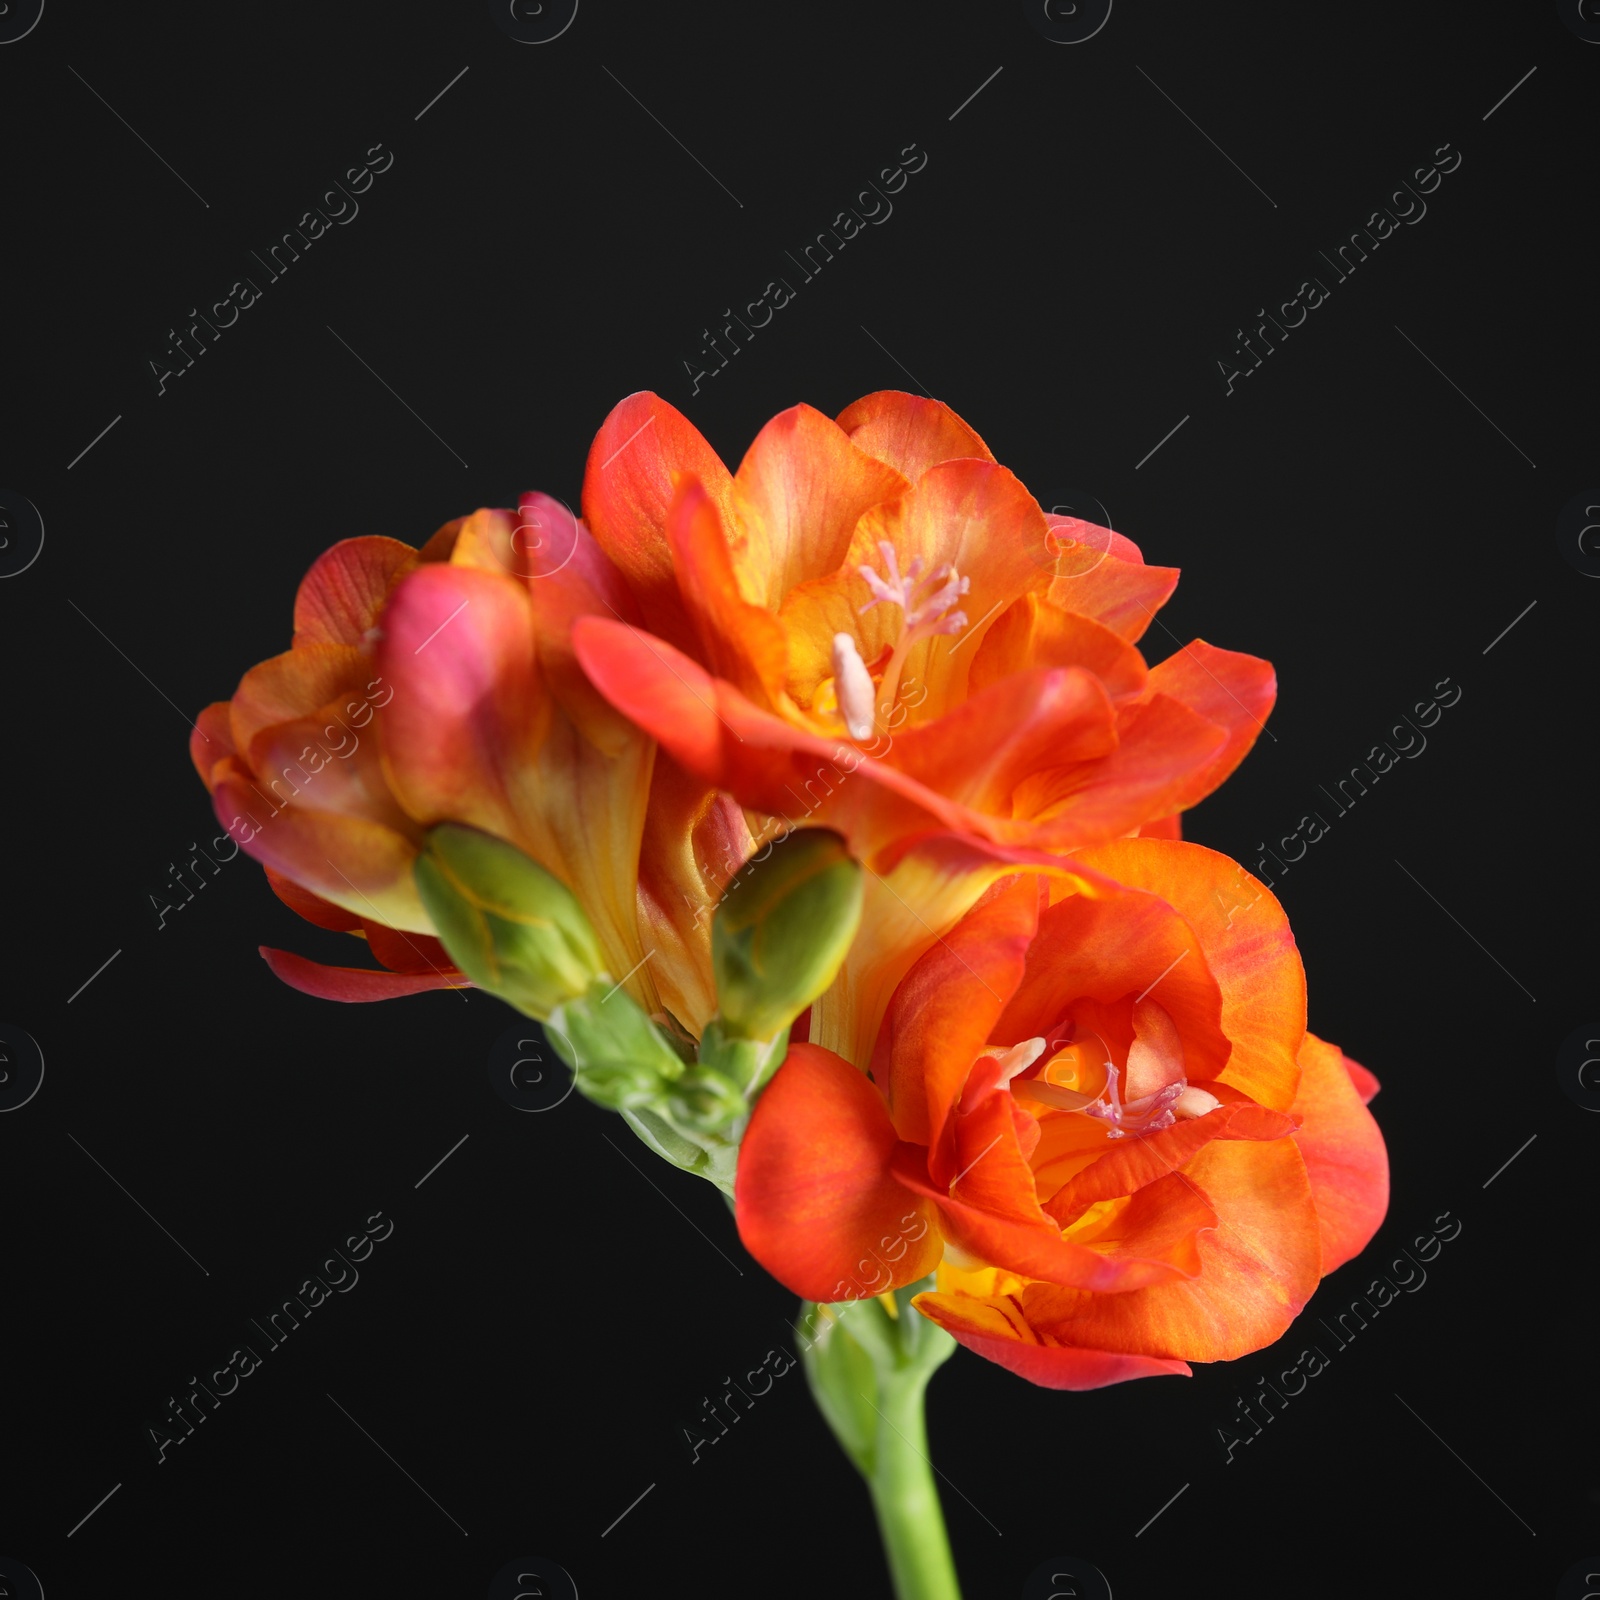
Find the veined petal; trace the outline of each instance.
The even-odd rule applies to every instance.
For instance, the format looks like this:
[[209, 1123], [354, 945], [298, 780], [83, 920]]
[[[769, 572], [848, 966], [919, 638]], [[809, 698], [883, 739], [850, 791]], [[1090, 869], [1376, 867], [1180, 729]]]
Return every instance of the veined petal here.
[[1276, 700], [1276, 677], [1271, 663], [1248, 655], [1217, 649], [1197, 639], [1150, 670], [1148, 692], [1169, 696], [1227, 731], [1227, 741], [1207, 765], [1191, 773], [1174, 810], [1188, 809], [1217, 788], [1232, 773], [1255, 742]]
[[291, 987], [317, 998], [352, 1003], [375, 1002], [440, 989], [471, 987], [470, 983], [461, 972], [407, 973], [328, 965], [312, 961], [295, 953], [262, 946], [260, 952], [275, 976]]
[[319, 557], [300, 584], [294, 604], [294, 649], [313, 644], [360, 645], [368, 630], [375, 625], [386, 598], [396, 582], [418, 562], [418, 553], [412, 546], [386, 537], [364, 536], [339, 541]]
[[1378, 1125], [1362, 1101], [1346, 1059], [1338, 1048], [1307, 1032], [1299, 1053], [1301, 1080], [1293, 1111], [1304, 1119], [1295, 1137], [1308, 1172], [1321, 1233], [1324, 1276], [1362, 1251], [1380, 1227], [1388, 1207], [1389, 1175], [1386, 1145]]
[[1149, 566], [1140, 559], [1125, 559], [1117, 553], [1120, 545], [1087, 570], [1056, 576], [1048, 589], [1048, 598], [1059, 607], [1086, 615], [1112, 629], [1131, 645], [1143, 636], [1158, 609], [1169, 599], [1179, 579], [1179, 569]]
[[737, 1223], [742, 1243], [760, 1263], [797, 1295], [824, 1303], [865, 1298], [915, 1281], [930, 1272], [942, 1249], [931, 1205], [905, 1190], [889, 1170], [896, 1137], [880, 1096], [869, 1080], [841, 1057], [810, 1044], [795, 1044], [756, 1104], [741, 1145], [735, 1186]]
[[[1125, 839], [1080, 852], [1083, 863], [1127, 886], [1157, 895], [1179, 913], [1198, 941], [1203, 961], [1221, 996], [1221, 1029], [1233, 1046], [1226, 1066], [1219, 1073], [1197, 1072], [1195, 1078], [1215, 1077], [1272, 1110], [1290, 1110], [1301, 1073], [1297, 1058], [1305, 1028], [1305, 974], [1285, 913], [1271, 892], [1229, 858], [1193, 843], [1147, 839]], [[1176, 968], [1161, 984], [1161, 994], [1178, 974]]]
[[1033, 668], [1079, 667], [1095, 675], [1113, 701], [1130, 698], [1142, 693], [1149, 673], [1139, 652], [1112, 629], [1091, 618], [1056, 606], [1045, 596], [1027, 595], [1002, 612], [986, 635], [972, 662], [968, 690], [972, 695], [1004, 677]]
[[582, 497], [583, 519], [603, 551], [620, 570], [655, 632], [681, 649], [693, 652], [695, 634], [681, 601], [666, 534], [667, 514], [674, 496], [673, 473], [693, 474], [725, 514], [731, 509], [732, 477], [708, 443], [681, 413], [654, 394], [641, 391], [622, 400], [605, 420], [589, 452]]
[[229, 723], [234, 749], [247, 753], [258, 733], [272, 725], [316, 714], [322, 707], [349, 699], [365, 705], [364, 692], [376, 676], [373, 659], [356, 644], [309, 644], [268, 659], [246, 673], [230, 702]]
[[1044, 1342], [1028, 1322], [1021, 1300], [1011, 1296], [989, 1300], [969, 1295], [932, 1292], [916, 1296], [911, 1304], [971, 1350], [1039, 1386], [1052, 1389], [1082, 1391], [1136, 1378], [1165, 1375], [1192, 1376], [1192, 1369], [1184, 1362]]
[[1030, 1285], [1022, 1295], [1030, 1325], [1062, 1342], [1167, 1359], [1211, 1361], [1236, 1358], [1276, 1341], [1303, 1307], [1319, 1280], [1320, 1246], [1317, 1217], [1304, 1162], [1292, 1138], [1268, 1142], [1216, 1140], [1197, 1154], [1183, 1174], [1173, 1174], [1139, 1193], [1173, 1183], [1191, 1187], [1214, 1207], [1218, 1226], [1199, 1236], [1200, 1269], [1197, 1275], [1114, 1296], [1090, 1294], [1045, 1283]]
[[930, 467], [944, 461], [970, 457], [993, 462], [994, 457], [977, 433], [943, 402], [898, 391], [877, 391], [854, 402], [838, 415], [837, 423], [856, 446], [898, 471], [908, 482], [915, 483]]
[[843, 427], [803, 403], [778, 414], [761, 429], [734, 476], [732, 496], [737, 534], [731, 552], [740, 594], [751, 603], [774, 611], [798, 583], [834, 573], [846, 557], [857, 521], [870, 505], [902, 495], [910, 485], [898, 471], [853, 442]]

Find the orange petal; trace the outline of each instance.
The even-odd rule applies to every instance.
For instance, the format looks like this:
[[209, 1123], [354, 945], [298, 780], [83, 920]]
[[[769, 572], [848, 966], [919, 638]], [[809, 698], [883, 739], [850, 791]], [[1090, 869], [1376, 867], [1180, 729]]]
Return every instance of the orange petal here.
[[698, 657], [714, 675], [727, 681], [759, 706], [772, 706], [774, 696], [781, 694], [786, 675], [787, 652], [783, 627], [769, 610], [744, 598], [735, 574], [727, 527], [716, 503], [695, 478], [682, 476], [668, 516], [668, 531], [683, 607], [694, 623], [699, 644]]
[[1384, 1219], [1388, 1207], [1389, 1179], [1387, 1152], [1380, 1129], [1362, 1101], [1346, 1059], [1338, 1048], [1307, 1032], [1300, 1050], [1301, 1080], [1293, 1110], [1304, 1119], [1295, 1138], [1308, 1171], [1321, 1231], [1323, 1274], [1330, 1272], [1365, 1249]]
[[681, 649], [693, 651], [694, 632], [680, 601], [666, 530], [667, 514], [674, 495], [673, 473], [689, 473], [698, 479], [725, 514], [730, 508], [732, 480], [725, 466], [695, 427], [673, 407], [650, 392], [639, 392], [621, 401], [606, 418], [589, 452], [582, 497], [583, 519], [603, 551], [621, 571], [655, 632]]
[[1096, 619], [1131, 644], [1138, 641], [1177, 585], [1179, 570], [1145, 565], [1141, 559], [1124, 559], [1116, 553], [1118, 546], [1085, 571], [1069, 571], [1054, 578], [1047, 597], [1058, 606]]
[[1215, 1140], [1193, 1158], [1185, 1173], [1158, 1181], [1194, 1187], [1216, 1209], [1217, 1227], [1199, 1237], [1200, 1268], [1196, 1276], [1116, 1295], [1093, 1295], [1044, 1283], [1030, 1285], [1022, 1295], [1030, 1325], [1061, 1342], [1168, 1359], [1212, 1361], [1236, 1358], [1276, 1341], [1303, 1307], [1319, 1280], [1320, 1246], [1317, 1218], [1304, 1162], [1292, 1138], [1268, 1142]]
[[801, 582], [832, 574], [845, 559], [857, 521], [870, 505], [903, 494], [910, 485], [901, 474], [853, 442], [845, 431], [822, 413], [802, 403], [777, 415], [762, 428], [734, 475], [732, 499], [738, 536], [732, 554], [740, 592], [753, 604], [775, 611], [789, 591]]
[[192, 762], [209, 791], [215, 789], [217, 764], [237, 753], [232, 739], [229, 701], [211, 703], [200, 713], [191, 732], [189, 747]]
[[930, 1272], [943, 1250], [930, 1205], [905, 1190], [889, 1171], [896, 1138], [882, 1100], [867, 1078], [837, 1055], [809, 1044], [795, 1045], [757, 1102], [741, 1145], [735, 1187], [737, 1224], [742, 1242], [752, 1255], [790, 1290], [808, 1299], [828, 1303], [865, 1298], [915, 1281]]
[[1041, 1342], [1038, 1334], [1028, 1324], [1021, 1302], [1010, 1296], [990, 1300], [964, 1294], [923, 1293], [912, 1300], [913, 1306], [974, 1352], [1041, 1387], [1063, 1390], [1088, 1390], [1135, 1378], [1166, 1375], [1191, 1376], [1193, 1370], [1184, 1362]]
[[1028, 947], [1037, 926], [1039, 892], [1036, 879], [1018, 876], [994, 885], [967, 915], [919, 959], [896, 988], [878, 1040], [886, 1097], [900, 1138], [938, 1150], [945, 1125], [976, 1058], [992, 1036], [997, 1019], [1022, 976]]
[[417, 564], [418, 552], [409, 545], [386, 537], [367, 536], [341, 540], [318, 558], [301, 582], [295, 599], [293, 647], [315, 644], [359, 645], [375, 623], [388, 595], [399, 578]]
[[230, 731], [234, 748], [247, 753], [258, 733], [272, 725], [314, 715], [323, 707], [350, 697], [360, 701], [376, 675], [373, 660], [355, 644], [309, 644], [268, 659], [246, 673], [230, 703]]
[[[1194, 1078], [1215, 1076], [1265, 1107], [1289, 1111], [1299, 1079], [1297, 1056], [1305, 1027], [1305, 978], [1286, 915], [1272, 893], [1228, 857], [1192, 843], [1149, 839], [1123, 839], [1079, 853], [1083, 863], [1127, 886], [1156, 894], [1179, 912], [1199, 944], [1201, 956], [1221, 995], [1221, 1028], [1233, 1046], [1227, 1065], [1219, 1074], [1195, 1073]], [[1163, 992], [1177, 974], [1176, 970], [1161, 983]]]
[[1227, 741], [1210, 763], [1190, 775], [1174, 810], [1188, 809], [1217, 788], [1231, 774], [1255, 742], [1276, 699], [1276, 676], [1271, 664], [1258, 658], [1215, 648], [1197, 639], [1151, 670], [1147, 692], [1166, 695], [1227, 730]]
[[1047, 597], [1029, 594], [999, 615], [973, 659], [968, 688], [971, 694], [1012, 673], [1040, 667], [1080, 667], [1097, 676], [1113, 701], [1138, 695], [1144, 689], [1148, 675], [1142, 655], [1113, 630], [1095, 620], [1052, 604]]
[[1138, 837], [1177, 840], [1182, 839], [1181, 814], [1175, 814], [1141, 825], [1138, 831]]
[[1368, 1104], [1381, 1088], [1379, 1081], [1370, 1070], [1345, 1056], [1344, 1065], [1363, 1103]]
[[994, 458], [978, 434], [944, 403], [898, 391], [878, 391], [855, 402], [838, 415], [837, 423], [855, 445], [896, 470], [913, 484], [932, 466], [945, 461], [969, 457], [993, 462]]

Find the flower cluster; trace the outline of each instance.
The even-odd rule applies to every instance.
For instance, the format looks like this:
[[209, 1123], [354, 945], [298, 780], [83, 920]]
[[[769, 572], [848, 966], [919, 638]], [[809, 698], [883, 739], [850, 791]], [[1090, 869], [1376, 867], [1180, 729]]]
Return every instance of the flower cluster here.
[[[1118, 534], [1050, 517], [963, 420], [939, 402], [883, 391], [830, 418], [800, 405], [771, 420], [732, 473], [685, 417], [650, 393], [613, 410], [590, 450], [580, 519], [543, 494], [451, 522], [419, 548], [379, 537], [344, 540], [315, 562], [296, 596], [292, 648], [246, 674], [232, 698], [202, 712], [191, 747], [222, 824], [265, 868], [277, 894], [312, 922], [364, 935], [384, 971], [263, 951], [279, 977], [314, 995], [361, 1001], [474, 982], [544, 1021], [587, 1095], [618, 1110], [656, 1152], [729, 1192], [745, 1247], [790, 1289], [820, 1303], [868, 1298], [929, 1280], [911, 1304], [966, 1346], [1044, 1386], [1079, 1389], [1245, 1354], [1280, 1337], [1324, 1275], [1365, 1246], [1387, 1207], [1387, 1163], [1365, 1070], [1307, 1031], [1304, 970], [1284, 913], [1268, 889], [1224, 856], [1181, 838], [1180, 816], [1223, 782], [1251, 747], [1276, 696], [1270, 664], [1196, 640], [1152, 667], [1137, 645], [1178, 579]], [[332, 740], [360, 710], [376, 737]]]

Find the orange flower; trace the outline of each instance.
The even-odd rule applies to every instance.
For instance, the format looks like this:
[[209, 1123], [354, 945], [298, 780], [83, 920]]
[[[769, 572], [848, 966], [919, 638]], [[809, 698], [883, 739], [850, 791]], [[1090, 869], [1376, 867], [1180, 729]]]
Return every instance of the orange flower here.
[[623, 583], [582, 527], [555, 500], [527, 494], [516, 512], [486, 509], [447, 525], [420, 551], [384, 537], [338, 543], [315, 563], [297, 593], [292, 649], [247, 672], [231, 701], [211, 705], [199, 718], [190, 749], [225, 829], [268, 868], [280, 896], [314, 923], [366, 934], [375, 955], [402, 976], [323, 966], [280, 952], [265, 952], [276, 973], [297, 987], [338, 999], [372, 999], [465, 981], [435, 941], [411, 873], [425, 832], [443, 820], [473, 825], [515, 844], [561, 879], [585, 906], [607, 962], [648, 1011], [660, 1007], [656, 976], [686, 966], [691, 987], [705, 961], [678, 951], [645, 968], [636, 895], [655, 745], [596, 694], [574, 662], [570, 640], [572, 618], [590, 609], [632, 621], [639, 616]]
[[[1270, 665], [1196, 641], [1151, 670], [1134, 646], [1176, 582], [1176, 571], [1145, 566], [1135, 545], [1110, 531], [1050, 518], [972, 429], [941, 403], [887, 391], [855, 402], [835, 422], [802, 404], [769, 421], [732, 475], [686, 418], [651, 393], [629, 397], [608, 417], [591, 450], [583, 495], [586, 523], [624, 577], [650, 630], [597, 612], [575, 623], [574, 652], [600, 693], [662, 743], [682, 809], [693, 816], [722, 791], [747, 807], [755, 844], [792, 825], [836, 827], [870, 871], [863, 933], [837, 988], [818, 1004], [811, 1037], [853, 1056], [868, 1047], [895, 981], [1000, 872], [1148, 827], [1175, 837], [1177, 815], [1215, 788], [1246, 754], [1275, 698]], [[662, 932], [689, 937], [679, 905], [698, 906], [707, 886], [692, 856], [679, 856], [654, 895]]]
[[757, 1105], [741, 1151], [737, 1182], [738, 1225], [747, 1248], [793, 1291], [820, 1301], [862, 1297], [938, 1272], [936, 1290], [917, 1296], [916, 1307], [972, 1349], [1045, 1386], [1077, 1389], [1239, 1356], [1279, 1338], [1325, 1274], [1364, 1248], [1387, 1210], [1387, 1160], [1382, 1138], [1365, 1105], [1377, 1081], [1305, 1029], [1305, 976], [1286, 918], [1273, 896], [1226, 857], [1178, 840], [1129, 839], [1082, 851], [1049, 877], [1017, 876], [995, 886], [898, 986], [869, 1061], [852, 1062], [814, 1045], [796, 1045]]

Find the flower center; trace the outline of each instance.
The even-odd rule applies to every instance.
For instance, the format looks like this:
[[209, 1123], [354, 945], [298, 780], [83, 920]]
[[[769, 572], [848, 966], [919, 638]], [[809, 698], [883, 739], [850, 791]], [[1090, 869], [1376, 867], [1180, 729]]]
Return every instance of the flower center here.
[[[1205, 1091], [1191, 1087], [1181, 1078], [1150, 1095], [1123, 1103], [1120, 1092], [1121, 1074], [1098, 1035], [1089, 1035], [1099, 1042], [1103, 1059], [1098, 1064], [1106, 1075], [1098, 1094], [1091, 1095], [1051, 1081], [1051, 1070], [1059, 1061], [1071, 1064], [1074, 1077], [1090, 1059], [1085, 1046], [1072, 1045], [1050, 1059], [1037, 1077], [1012, 1079], [1009, 1086], [1015, 1098], [1057, 1110], [1076, 1112], [1109, 1123], [1107, 1138], [1120, 1139], [1129, 1134], [1150, 1134], [1170, 1126], [1180, 1117], [1201, 1116], [1221, 1103]], [[1014, 1070], [1021, 1071], [1044, 1052], [1045, 1042], [1042, 1037], [1013, 1048], [1008, 1057], [1031, 1047], [1032, 1053]]]
[[904, 662], [914, 644], [927, 637], [959, 634], [969, 622], [964, 611], [952, 608], [970, 589], [970, 578], [960, 576], [953, 563], [945, 563], [924, 576], [925, 561], [920, 555], [913, 558], [902, 576], [893, 544], [885, 539], [878, 544], [887, 577], [868, 563], [857, 568], [874, 597], [860, 608], [860, 615], [881, 603], [897, 604], [902, 610], [901, 626], [876, 691], [853, 635], [841, 631], [832, 640], [832, 662], [838, 703], [852, 739], [870, 738], [880, 718], [887, 719], [897, 703]]

